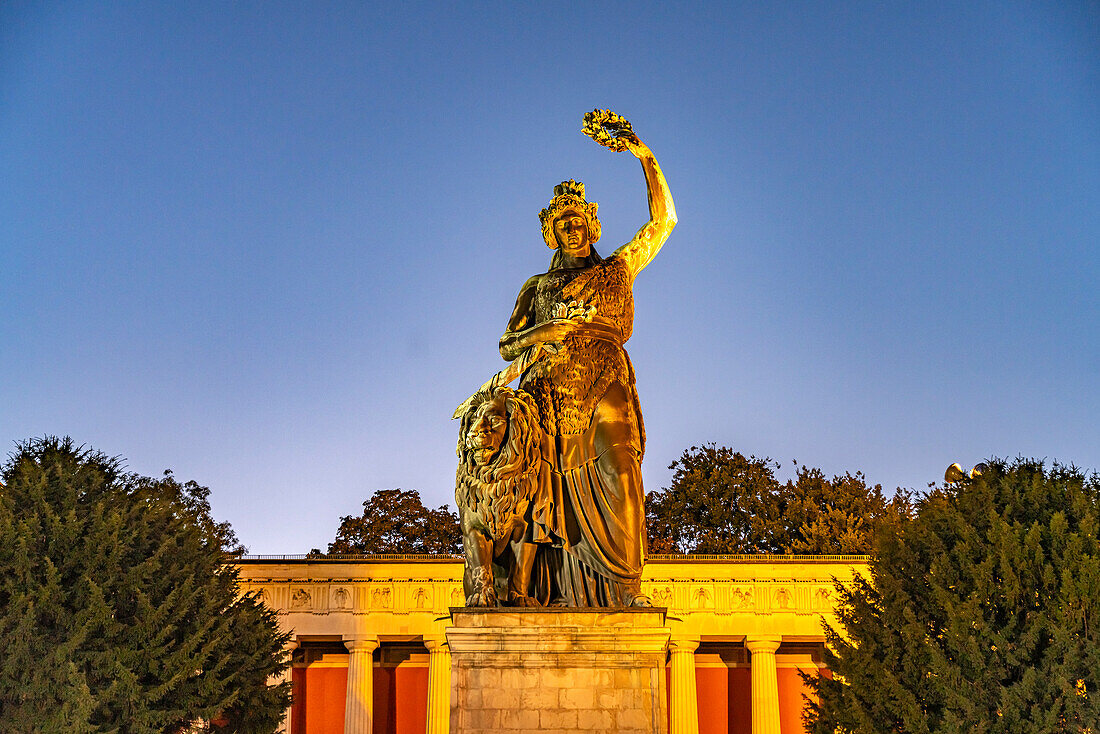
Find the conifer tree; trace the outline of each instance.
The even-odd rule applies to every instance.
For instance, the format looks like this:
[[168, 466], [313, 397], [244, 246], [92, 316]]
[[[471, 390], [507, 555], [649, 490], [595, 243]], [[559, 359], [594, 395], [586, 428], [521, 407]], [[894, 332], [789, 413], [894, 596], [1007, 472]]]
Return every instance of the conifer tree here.
[[837, 677], [812, 679], [820, 702], [808, 708], [808, 725], [816, 734], [890, 732], [1001, 732], [1100, 732], [1100, 481], [1073, 468], [1027, 460], [991, 461], [981, 476], [935, 490], [918, 503], [918, 516], [895, 532], [881, 535], [870, 566], [870, 577], [840, 592], [839, 618], [845, 635], [830, 629], [827, 662]]
[[827, 478], [820, 469], [797, 465], [796, 477], [788, 482], [777, 494], [782, 531], [776, 539], [784, 552], [802, 554], [868, 553], [872, 548], [876, 534], [888, 530], [892, 531], [910, 518], [913, 510], [913, 493], [900, 487], [888, 499], [880, 485], [868, 485], [862, 471]]
[[0, 504], [0, 731], [12, 734], [66, 732], [177, 732], [214, 727], [209, 722], [219, 719], [225, 732], [274, 732], [289, 699], [288, 685], [269, 686], [269, 679], [285, 671], [284, 635], [278, 632], [273, 615], [250, 597], [240, 597], [232, 553], [240, 548], [230, 528], [211, 519], [207, 489], [192, 482], [180, 484], [169, 473], [159, 480], [124, 473], [118, 460], [73, 444], [70, 439], [43, 438], [22, 443], [1, 470]]

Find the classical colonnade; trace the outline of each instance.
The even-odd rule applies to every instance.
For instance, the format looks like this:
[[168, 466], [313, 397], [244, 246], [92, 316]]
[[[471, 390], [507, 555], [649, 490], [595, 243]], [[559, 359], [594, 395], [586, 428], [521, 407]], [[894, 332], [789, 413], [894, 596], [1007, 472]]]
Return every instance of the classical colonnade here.
[[[782, 640], [778, 635], [746, 636], [744, 645], [751, 655], [751, 678], [752, 734], [780, 734], [780, 703], [777, 678], [776, 655]], [[348, 668], [344, 718], [344, 734], [371, 734], [373, 723], [373, 654], [381, 644], [377, 636], [348, 638], [342, 642], [348, 651]], [[670, 662], [670, 734], [699, 734], [699, 718], [695, 655], [700, 639], [672, 637], [669, 644]], [[427, 734], [449, 734], [451, 681], [451, 655], [445, 639], [428, 637], [422, 641], [428, 652]], [[294, 734], [289, 709], [284, 728], [285, 734]], [[300, 645], [295, 639], [287, 644], [288, 653], [292, 653]]]
[[[696, 668], [700, 645], [728, 644], [743, 649], [751, 678], [751, 734], [782, 734], [777, 655], [782, 644], [822, 645], [821, 620], [833, 621], [834, 581], [846, 581], [865, 570], [865, 557], [738, 556], [734, 557], [658, 557], [647, 564], [643, 587], [659, 605], [669, 608], [669, 704], [670, 734], [699, 734], [699, 712]], [[446, 634], [449, 607], [461, 605], [461, 560], [418, 556], [346, 559], [246, 558], [241, 561], [242, 589], [258, 594], [278, 613], [281, 626], [293, 635], [290, 649], [316, 641], [341, 642], [348, 653], [344, 719], [344, 734], [372, 734], [375, 650], [392, 642], [422, 644], [428, 653], [426, 731], [430, 734], [449, 732], [452, 664]], [[288, 716], [287, 734], [305, 734], [295, 731]]]

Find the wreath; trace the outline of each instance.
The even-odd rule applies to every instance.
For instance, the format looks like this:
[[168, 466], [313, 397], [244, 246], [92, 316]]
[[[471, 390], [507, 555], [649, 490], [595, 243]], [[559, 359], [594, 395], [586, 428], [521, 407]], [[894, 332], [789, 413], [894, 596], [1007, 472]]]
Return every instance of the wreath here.
[[626, 145], [622, 138], [628, 134], [633, 134], [632, 126], [627, 119], [609, 110], [602, 110], [596, 109], [584, 115], [582, 132], [599, 144], [616, 152], [626, 151]]

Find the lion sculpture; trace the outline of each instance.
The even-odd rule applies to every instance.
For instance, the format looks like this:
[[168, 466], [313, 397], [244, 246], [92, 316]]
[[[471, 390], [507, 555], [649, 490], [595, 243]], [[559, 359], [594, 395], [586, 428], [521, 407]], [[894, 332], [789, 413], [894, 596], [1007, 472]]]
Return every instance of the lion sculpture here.
[[542, 444], [545, 439], [539, 424], [538, 410], [529, 394], [504, 387], [477, 393], [462, 416], [458, 446], [459, 465], [456, 476], [456, 501], [459, 512], [466, 562], [463, 583], [467, 606], [492, 607], [501, 603], [512, 606], [537, 606], [538, 602], [530, 595], [531, 574], [536, 548], [533, 540], [532, 515], [541, 503], [549, 469]]

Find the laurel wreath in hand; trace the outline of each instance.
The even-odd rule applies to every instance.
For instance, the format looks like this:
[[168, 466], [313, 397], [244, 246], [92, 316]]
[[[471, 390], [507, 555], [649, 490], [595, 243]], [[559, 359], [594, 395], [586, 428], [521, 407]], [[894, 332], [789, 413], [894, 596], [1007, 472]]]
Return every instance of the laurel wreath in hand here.
[[597, 109], [585, 114], [582, 131], [597, 143], [614, 151], [619, 152], [627, 150], [623, 137], [633, 132], [630, 122], [623, 117], [609, 110], [602, 110]]

